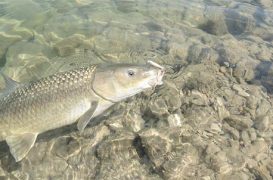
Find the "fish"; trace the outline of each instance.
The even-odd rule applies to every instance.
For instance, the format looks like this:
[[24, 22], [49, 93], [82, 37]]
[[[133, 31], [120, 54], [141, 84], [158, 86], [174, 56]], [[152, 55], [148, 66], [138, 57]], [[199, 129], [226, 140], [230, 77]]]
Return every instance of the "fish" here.
[[152, 61], [147, 61], [147, 64], [97, 64], [82, 67], [63, 72], [56, 73], [38, 80], [26, 83], [18, 83], [1, 72], [6, 84], [5, 90], [1, 93], [0, 100], [0, 141], [6, 141], [10, 151], [16, 162], [18, 162], [25, 158], [35, 143], [38, 135], [47, 131], [76, 123], [78, 131], [83, 132], [90, 120], [99, 115], [112, 106], [117, 103], [135, 95], [147, 89], [150, 89], [163, 84], [163, 78], [165, 71], [164, 67]]

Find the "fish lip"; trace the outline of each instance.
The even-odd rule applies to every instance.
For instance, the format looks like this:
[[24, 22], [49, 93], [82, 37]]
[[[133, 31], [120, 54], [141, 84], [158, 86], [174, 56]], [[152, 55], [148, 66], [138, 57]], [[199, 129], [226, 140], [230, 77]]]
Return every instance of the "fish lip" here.
[[165, 68], [162, 66], [153, 61], [149, 60], [148, 59], [147, 64], [149, 64], [160, 69], [165, 71]]
[[150, 82], [148, 83], [151, 88], [154, 88], [158, 85], [162, 85], [163, 83], [163, 81], [162, 80], [165, 73], [165, 68], [161, 66], [160, 65], [160, 69], [158, 71], [156, 76], [150, 80]]
[[158, 71], [156, 82], [156, 85], [162, 85], [163, 83], [163, 81], [162, 80], [165, 73], [165, 69], [160, 69], [160, 71]]
[[159, 71], [158, 71], [155, 85], [162, 85], [163, 83], [162, 79], [165, 73], [165, 67], [162, 66], [153, 61], [149, 60], [148, 59], [147, 64], [149, 64], [154, 67], [159, 68]]

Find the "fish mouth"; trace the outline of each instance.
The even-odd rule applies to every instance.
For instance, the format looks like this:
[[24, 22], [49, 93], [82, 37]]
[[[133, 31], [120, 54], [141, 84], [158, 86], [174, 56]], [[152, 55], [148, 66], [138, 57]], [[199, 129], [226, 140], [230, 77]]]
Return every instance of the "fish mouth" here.
[[163, 83], [163, 81], [162, 80], [165, 73], [165, 68], [162, 66], [152, 61], [147, 61], [147, 65], [148, 64], [156, 68], [157, 68], [157, 72], [155, 77], [154, 77], [150, 80], [149, 85], [153, 88], [158, 85], [162, 85]]

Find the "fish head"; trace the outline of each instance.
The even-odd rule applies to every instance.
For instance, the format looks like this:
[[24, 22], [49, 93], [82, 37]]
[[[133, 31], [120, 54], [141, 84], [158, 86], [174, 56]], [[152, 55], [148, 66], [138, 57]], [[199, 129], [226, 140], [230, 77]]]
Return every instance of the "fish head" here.
[[120, 64], [98, 67], [96, 71], [94, 79], [92, 84], [94, 92], [100, 96], [113, 102], [117, 102], [132, 96], [145, 90], [150, 88], [154, 88], [155, 86], [163, 84], [162, 79], [166, 70], [163, 67], [156, 63], [152, 61], [148, 61], [146, 65], [140, 65]]

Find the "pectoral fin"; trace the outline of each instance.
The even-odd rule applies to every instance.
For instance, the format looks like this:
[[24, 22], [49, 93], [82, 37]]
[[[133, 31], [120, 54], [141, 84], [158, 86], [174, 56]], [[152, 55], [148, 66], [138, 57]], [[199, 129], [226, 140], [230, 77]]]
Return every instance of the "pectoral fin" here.
[[10, 151], [16, 161], [17, 162], [23, 159], [27, 154], [33, 146], [36, 140], [38, 134], [28, 133], [24, 133], [26, 134], [20, 134], [12, 136], [7, 137], [6, 140], [7, 143], [10, 149]]
[[97, 101], [93, 101], [89, 110], [82, 115], [79, 119], [77, 125], [78, 130], [81, 132], [83, 132], [84, 129], [92, 118], [94, 113], [98, 106], [98, 102]]

